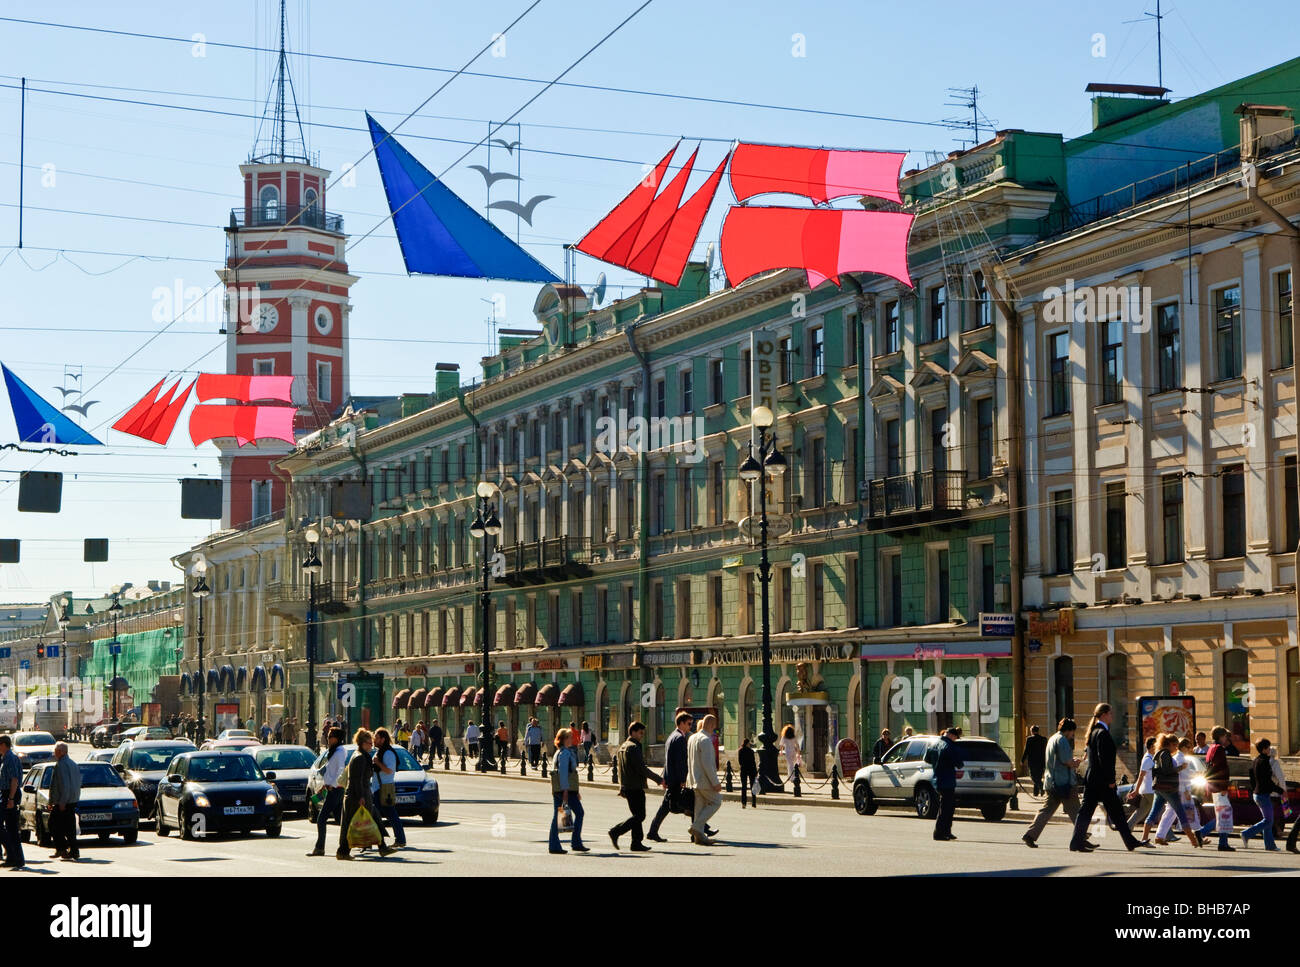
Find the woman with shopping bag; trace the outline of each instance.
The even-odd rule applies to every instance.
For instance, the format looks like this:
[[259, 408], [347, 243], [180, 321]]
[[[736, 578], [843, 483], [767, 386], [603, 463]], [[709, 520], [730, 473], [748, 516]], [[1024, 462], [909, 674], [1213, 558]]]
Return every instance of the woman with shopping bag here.
[[1205, 755], [1206, 792], [1212, 800], [1215, 816], [1198, 831], [1202, 839], [1215, 831], [1218, 835], [1218, 851], [1235, 851], [1228, 843], [1228, 836], [1233, 828], [1232, 806], [1227, 794], [1229, 779], [1226, 748], [1231, 739], [1228, 730], [1220, 725], [1212, 730], [1212, 740]]
[[581, 833], [584, 814], [579, 792], [578, 759], [575, 746], [577, 739], [574, 729], [562, 728], [557, 732], [554, 742], [556, 753], [554, 758], [552, 776], [553, 808], [549, 839], [549, 851], [553, 854], [565, 854], [559, 835], [561, 830], [571, 830], [571, 849], [575, 852], [585, 853], [590, 851], [582, 842]]
[[381, 856], [386, 856], [395, 851], [384, 843], [382, 827], [376, 821], [377, 812], [371, 790], [374, 768], [372, 761], [373, 737], [369, 730], [361, 728], [354, 735], [355, 750], [348, 764], [339, 842], [335, 858], [342, 860], [352, 860], [350, 849], [377, 846]]

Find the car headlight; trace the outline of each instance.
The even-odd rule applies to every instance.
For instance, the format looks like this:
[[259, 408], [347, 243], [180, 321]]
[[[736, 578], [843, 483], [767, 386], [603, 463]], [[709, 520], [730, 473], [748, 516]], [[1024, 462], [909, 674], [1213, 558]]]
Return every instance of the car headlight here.
[[435, 792], [437, 789], [437, 785], [435, 781], [430, 779], [426, 779], [421, 788], [421, 792]]
[[130, 800], [125, 800], [119, 801], [114, 804], [115, 809], [125, 810], [129, 809], [134, 810], [138, 809], [136, 801], [134, 799]]
[[278, 798], [275, 792], [268, 791], [265, 798], [265, 805], [273, 805], [278, 802]]
[[207, 797], [201, 794], [196, 794], [193, 798], [193, 802], [196, 807], [205, 809], [210, 807], [210, 803]]

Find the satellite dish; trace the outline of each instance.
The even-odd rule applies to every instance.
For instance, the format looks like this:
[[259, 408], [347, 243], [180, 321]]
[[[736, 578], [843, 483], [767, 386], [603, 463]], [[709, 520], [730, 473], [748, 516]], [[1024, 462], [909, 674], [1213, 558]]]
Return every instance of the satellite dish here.
[[595, 284], [590, 293], [590, 297], [593, 307], [598, 306], [604, 299], [606, 292], [607, 283], [606, 274], [602, 271], [598, 276]]

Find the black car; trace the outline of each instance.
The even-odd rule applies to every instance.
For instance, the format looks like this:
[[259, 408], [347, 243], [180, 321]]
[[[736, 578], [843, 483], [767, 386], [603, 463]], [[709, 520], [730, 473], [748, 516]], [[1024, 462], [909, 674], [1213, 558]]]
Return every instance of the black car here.
[[247, 832], [260, 828], [270, 837], [279, 837], [282, 827], [281, 798], [273, 784], [275, 772], [263, 773], [250, 753], [237, 750], [195, 750], [177, 755], [167, 768], [167, 774], [157, 787], [154, 814], [158, 836], [167, 836], [172, 828], [177, 828], [184, 839], [230, 831]]
[[115, 721], [108, 721], [97, 726], [90, 732], [90, 744], [95, 748], [104, 748], [112, 746], [112, 738], [135, 723], [123, 723]]
[[167, 775], [167, 767], [176, 756], [195, 749], [194, 743], [182, 739], [178, 740], [126, 740], [114, 750], [110, 762], [111, 766], [120, 776], [137, 800], [141, 817], [146, 821], [153, 817], [157, 785]]

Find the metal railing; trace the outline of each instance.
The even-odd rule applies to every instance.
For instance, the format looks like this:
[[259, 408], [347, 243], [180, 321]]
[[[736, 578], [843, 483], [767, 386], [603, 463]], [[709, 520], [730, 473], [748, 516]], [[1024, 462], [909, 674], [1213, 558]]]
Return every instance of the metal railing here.
[[281, 206], [267, 207], [257, 206], [250, 208], [239, 207], [231, 210], [231, 224], [237, 228], [247, 228], [290, 225], [312, 228], [338, 234], [344, 234], [343, 216], [325, 213], [319, 204], [307, 206]]
[[499, 548], [506, 558], [506, 570], [508, 574], [542, 570], [549, 568], [589, 564], [591, 560], [591, 540], [563, 536], [554, 538], [505, 546]]
[[917, 472], [871, 480], [868, 485], [868, 498], [869, 516], [874, 517], [937, 511], [960, 511], [964, 505], [964, 488], [965, 472], [958, 470]]

